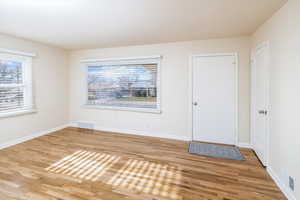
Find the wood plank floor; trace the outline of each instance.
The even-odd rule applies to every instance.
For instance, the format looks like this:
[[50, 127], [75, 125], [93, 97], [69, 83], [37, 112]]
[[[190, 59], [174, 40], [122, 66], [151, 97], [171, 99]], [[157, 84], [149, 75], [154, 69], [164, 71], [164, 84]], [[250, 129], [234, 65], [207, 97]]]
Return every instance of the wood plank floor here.
[[188, 142], [145, 137], [130, 135], [110, 133], [73, 128], [65, 129], [0, 151], [0, 200], [115, 200], [248, 200], [273, 200], [286, 199], [261, 165], [251, 150], [241, 149], [247, 161], [237, 161], [211, 158], [187, 154]]

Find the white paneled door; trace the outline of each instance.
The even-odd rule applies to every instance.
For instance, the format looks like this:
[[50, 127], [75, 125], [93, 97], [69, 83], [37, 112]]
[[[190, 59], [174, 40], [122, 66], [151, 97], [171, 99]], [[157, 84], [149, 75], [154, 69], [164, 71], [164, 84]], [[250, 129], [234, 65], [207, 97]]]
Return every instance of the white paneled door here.
[[268, 139], [267, 135], [268, 131], [268, 107], [269, 89], [268, 66], [268, 44], [263, 44], [254, 51], [252, 55], [252, 110], [251, 135], [252, 145], [254, 150], [261, 161], [265, 167], [267, 164], [267, 145]]
[[237, 82], [236, 71], [236, 54], [229, 54], [227, 55], [215, 55], [193, 56], [193, 66], [192, 64], [193, 75], [193, 140], [215, 143], [230, 144], [236, 144], [236, 102], [236, 86]]

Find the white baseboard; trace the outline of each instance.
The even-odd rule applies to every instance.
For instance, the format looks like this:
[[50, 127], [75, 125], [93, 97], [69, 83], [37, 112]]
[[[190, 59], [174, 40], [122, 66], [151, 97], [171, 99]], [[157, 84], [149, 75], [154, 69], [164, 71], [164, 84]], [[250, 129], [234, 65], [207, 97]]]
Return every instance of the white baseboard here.
[[247, 148], [252, 149], [252, 145], [249, 143], [238, 143], [238, 147], [245, 148]]
[[69, 124], [67, 124], [65, 125], [59, 126], [48, 130], [39, 132], [34, 134], [23, 137], [9, 141], [2, 144], [0, 144], [0, 149], [4, 149], [15, 145], [21, 143], [25, 142], [29, 140], [31, 140], [38, 137], [49, 134], [53, 132], [55, 132], [63, 129], [69, 126]]
[[283, 182], [271, 167], [267, 167], [267, 171], [272, 178], [280, 189], [288, 199], [289, 200], [296, 200], [296, 198], [292, 191], [284, 184], [284, 180]]
[[[159, 135], [148, 132], [137, 130], [120, 129], [116, 128], [111, 128], [96, 126], [94, 126], [94, 130], [110, 132], [120, 133], [123, 134], [129, 134], [143, 136], [155, 137], [168, 139], [172, 139], [186, 141], [191, 141], [191, 139], [187, 137], [183, 136], [180, 136], [168, 134], [161, 134]], [[76, 122], [73, 122], [68, 125], [71, 127], [78, 127], [78, 126]]]
[[[284, 183], [275, 172], [271, 167], [267, 167], [267, 171], [277, 185], [284, 194], [288, 199], [289, 200], [296, 200], [296, 198], [293, 193]], [[244, 148], [248, 148], [252, 149], [252, 145], [248, 143], [239, 143], [238, 146]]]

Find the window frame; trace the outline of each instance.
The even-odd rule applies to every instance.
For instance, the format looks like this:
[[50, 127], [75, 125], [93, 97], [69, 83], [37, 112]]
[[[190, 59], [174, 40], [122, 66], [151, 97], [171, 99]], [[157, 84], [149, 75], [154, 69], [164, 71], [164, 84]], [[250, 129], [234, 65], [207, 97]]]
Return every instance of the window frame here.
[[16, 109], [13, 109], [5, 111], [0, 111], [0, 118], [10, 117], [14, 116], [27, 114], [36, 112], [33, 95], [33, 90], [32, 69], [32, 61], [35, 54], [31, 53], [27, 53], [10, 50], [4, 49], [0, 49], [0, 60], [5, 60], [21, 62], [22, 64], [22, 69], [23, 83], [21, 84], [0, 84], [0, 87], [7, 87], [7, 88], [16, 86], [24, 89], [24, 107]]
[[[120, 58], [98, 59], [90, 59], [80, 60], [83, 65], [85, 69], [85, 78], [84, 82], [85, 86], [84, 91], [84, 96], [83, 103], [82, 107], [86, 108], [95, 109], [111, 110], [126, 111], [140, 112], [153, 113], [159, 114], [162, 112], [161, 109], [161, 64], [162, 56], [158, 55], [158, 56], [136, 57]], [[114, 106], [96, 105], [92, 105], [88, 104], [88, 67], [92, 65], [96, 66], [107, 65], [130, 65], [132, 64], [156, 64], [157, 66], [157, 76], [156, 85], [157, 95], [156, 108], [142, 108], [126, 107]]]

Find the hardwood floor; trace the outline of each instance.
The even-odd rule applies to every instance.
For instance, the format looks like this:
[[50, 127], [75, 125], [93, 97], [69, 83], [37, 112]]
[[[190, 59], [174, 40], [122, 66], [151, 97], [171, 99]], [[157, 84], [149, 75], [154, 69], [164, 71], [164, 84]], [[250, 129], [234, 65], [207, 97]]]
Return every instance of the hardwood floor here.
[[187, 153], [188, 143], [180, 141], [121, 134], [100, 132], [74, 128], [69, 128], [44, 136], [0, 151], [0, 200], [111, 200], [212, 200], [273, 200], [286, 199], [261, 165], [251, 150], [241, 149], [247, 161], [237, 161], [204, 157]]

